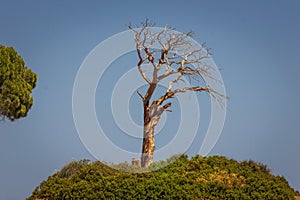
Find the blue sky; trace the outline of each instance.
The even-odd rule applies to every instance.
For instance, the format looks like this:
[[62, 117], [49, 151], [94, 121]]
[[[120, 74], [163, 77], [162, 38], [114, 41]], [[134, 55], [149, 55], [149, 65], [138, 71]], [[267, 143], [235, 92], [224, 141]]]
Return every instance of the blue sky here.
[[[127, 22], [137, 23], [147, 18], [156, 22], [158, 27], [169, 23], [179, 31], [193, 30], [196, 34], [194, 38], [200, 42], [206, 41], [208, 46], [212, 48], [214, 61], [220, 68], [227, 92], [230, 97], [225, 125], [220, 139], [210, 155], [222, 155], [239, 160], [251, 159], [267, 164], [275, 174], [284, 175], [294, 188], [300, 190], [300, 166], [299, 153], [300, 137], [299, 132], [300, 94], [299, 64], [300, 6], [299, 1], [180, 1], [119, 1], [16, 1], [1, 1], [0, 24], [0, 43], [7, 46], [13, 46], [22, 56], [30, 68], [39, 75], [38, 85], [33, 94], [35, 102], [27, 117], [15, 122], [0, 123], [0, 199], [23, 199], [31, 193], [34, 188], [56, 170], [61, 168], [66, 162], [83, 158], [94, 159], [81, 142], [75, 128], [72, 115], [72, 90], [77, 71], [84, 59], [94, 47], [111, 35], [127, 30]], [[130, 105], [133, 112], [133, 118], [138, 119], [139, 108]], [[98, 118], [101, 119], [101, 106], [98, 106]], [[96, 97], [101, 101], [101, 87]], [[110, 90], [108, 86], [102, 90]], [[193, 144], [196, 149], [198, 144]], [[187, 153], [193, 154], [193, 150]]]

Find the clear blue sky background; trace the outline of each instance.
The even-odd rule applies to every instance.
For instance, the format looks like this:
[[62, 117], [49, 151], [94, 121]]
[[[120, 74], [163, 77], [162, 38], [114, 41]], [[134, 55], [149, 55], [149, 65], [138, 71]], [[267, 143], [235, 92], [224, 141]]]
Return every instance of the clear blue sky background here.
[[300, 68], [299, 64], [300, 30], [300, 1], [282, 1], [165, 1], [34, 1], [6, 1], [0, 0], [0, 44], [13, 46], [22, 56], [30, 68], [39, 75], [38, 85], [33, 94], [35, 103], [27, 118], [11, 123], [0, 123], [0, 199], [23, 199], [31, 194], [32, 190], [44, 179], [69, 161], [85, 158], [93, 159], [80, 141], [75, 129], [72, 116], [72, 88], [77, 71], [87, 54], [99, 43], [114, 34], [126, 30], [128, 22], [139, 22], [147, 18], [157, 22], [158, 27], [168, 23], [180, 31], [193, 30], [196, 34], [195, 39], [201, 42], [205, 41], [213, 49], [215, 62], [222, 70], [223, 79], [230, 98], [225, 126], [221, 137], [210, 155], [222, 155], [239, 160], [250, 159], [267, 164], [275, 174], [284, 175], [294, 188], [300, 190], [300, 164], [299, 155], [300, 137], [299, 133], [300, 93]]

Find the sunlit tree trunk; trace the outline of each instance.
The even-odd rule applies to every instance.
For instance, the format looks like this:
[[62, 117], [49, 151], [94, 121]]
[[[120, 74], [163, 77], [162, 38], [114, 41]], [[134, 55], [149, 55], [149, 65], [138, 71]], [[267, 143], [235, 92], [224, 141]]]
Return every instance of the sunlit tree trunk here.
[[151, 122], [149, 110], [148, 112], [147, 109], [144, 109], [144, 117], [145, 115], [144, 122], [143, 140], [142, 147], [141, 166], [142, 167], [146, 167], [150, 165], [152, 163], [153, 159], [153, 155], [155, 148], [154, 140], [155, 128], [152, 124]]
[[157, 106], [156, 104], [153, 104], [150, 108], [147, 106], [144, 107], [144, 121], [143, 142], [142, 147], [141, 166], [143, 167], [147, 167], [152, 163], [153, 159], [153, 155], [155, 150], [155, 146], [154, 137], [157, 124], [164, 110], [165, 109], [161, 106]]

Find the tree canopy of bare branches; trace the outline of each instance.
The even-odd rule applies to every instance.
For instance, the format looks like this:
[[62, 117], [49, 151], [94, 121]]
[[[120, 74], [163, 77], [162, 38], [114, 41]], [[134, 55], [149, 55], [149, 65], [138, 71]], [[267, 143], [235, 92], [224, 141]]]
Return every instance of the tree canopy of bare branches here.
[[[152, 163], [153, 157], [153, 153], [155, 149], [154, 138], [155, 129], [160, 117], [164, 111], [170, 111], [171, 102], [167, 102], [170, 98], [174, 98], [176, 94], [183, 93], [188, 91], [197, 92], [205, 92], [210, 94], [221, 102], [224, 96], [205, 84], [204, 77], [219, 81], [210, 73], [212, 66], [205, 61], [210, 58], [211, 54], [210, 50], [203, 43], [200, 47], [195, 45], [191, 40], [192, 32], [178, 32], [166, 25], [165, 28], [155, 29], [153, 24], [147, 20], [141, 24], [141, 27], [128, 25], [135, 34], [135, 41], [138, 60], [137, 67], [142, 77], [148, 84], [148, 88], [145, 94], [137, 91], [143, 102], [144, 110], [144, 129], [141, 162], [142, 167], [148, 166]], [[159, 83], [168, 78], [169, 81], [165, 93], [158, 98], [150, 101]], [[185, 82], [189, 80], [187, 86], [180, 88], [173, 86], [181, 82]], [[147, 68], [151, 68], [151, 74], [146, 74]]]

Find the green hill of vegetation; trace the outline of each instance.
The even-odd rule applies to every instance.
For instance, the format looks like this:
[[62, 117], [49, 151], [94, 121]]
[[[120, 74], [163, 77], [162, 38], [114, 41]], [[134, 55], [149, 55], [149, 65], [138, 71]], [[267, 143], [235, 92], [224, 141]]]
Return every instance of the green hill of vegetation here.
[[40, 184], [27, 199], [29, 200], [38, 199], [100, 199], [207, 199], [281, 199], [285, 200], [290, 199], [294, 199], [298, 193], [291, 188], [284, 177], [273, 175], [265, 165], [251, 161], [246, 161], [240, 162], [220, 156], [202, 157], [197, 155], [190, 159], [185, 155], [174, 156], [164, 161], [155, 162], [149, 168], [145, 169], [126, 163], [121, 163], [116, 165], [112, 165], [113, 168], [129, 171], [141, 172], [150, 171], [145, 173], [128, 173], [113, 169], [98, 161], [92, 162], [85, 160], [70, 162], [59, 171], [51, 176]]

